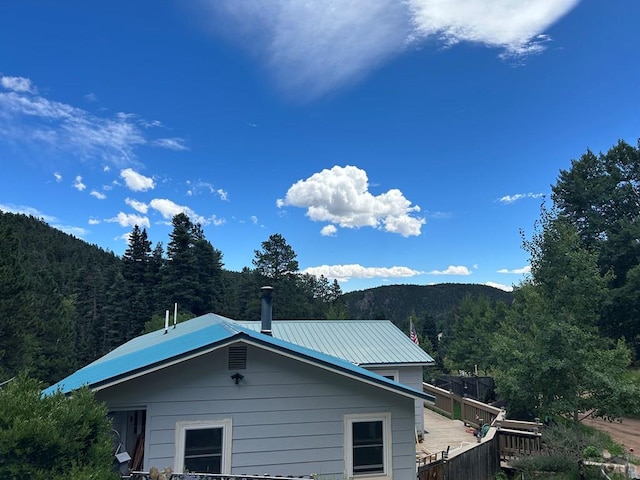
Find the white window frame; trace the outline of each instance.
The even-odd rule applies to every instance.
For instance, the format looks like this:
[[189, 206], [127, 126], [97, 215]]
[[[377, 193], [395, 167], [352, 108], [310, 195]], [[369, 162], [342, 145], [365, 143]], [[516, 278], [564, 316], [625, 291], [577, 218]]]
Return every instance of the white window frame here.
[[[392, 446], [391, 412], [384, 412], [380, 413], [354, 414], [344, 415], [344, 457], [346, 478], [351, 479], [384, 480], [392, 480]], [[383, 472], [379, 473], [353, 475], [353, 424], [361, 422], [370, 422], [373, 421], [381, 421], [383, 433]]]
[[221, 474], [231, 474], [232, 438], [232, 419], [222, 419], [220, 420], [186, 421], [176, 422], [175, 437], [175, 449], [174, 464], [175, 472], [180, 473], [184, 473], [184, 465], [185, 445], [186, 431], [198, 429], [207, 429], [222, 428], [222, 445]]

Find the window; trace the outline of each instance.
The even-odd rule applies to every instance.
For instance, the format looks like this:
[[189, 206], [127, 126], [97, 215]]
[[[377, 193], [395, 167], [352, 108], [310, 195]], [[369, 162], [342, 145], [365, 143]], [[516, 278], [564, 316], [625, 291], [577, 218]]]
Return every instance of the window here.
[[372, 372], [389, 379], [394, 381], [397, 382], [399, 381], [399, 374], [398, 370], [393, 370], [389, 369], [385, 370], [379, 370], [371, 369]]
[[231, 420], [192, 422], [177, 422], [176, 427], [176, 448], [175, 463], [176, 471], [180, 473], [189, 472], [217, 474], [230, 473], [231, 461]]
[[345, 464], [349, 478], [361, 476], [369, 478], [391, 478], [391, 417], [390, 413], [377, 414], [349, 415], [345, 416]]

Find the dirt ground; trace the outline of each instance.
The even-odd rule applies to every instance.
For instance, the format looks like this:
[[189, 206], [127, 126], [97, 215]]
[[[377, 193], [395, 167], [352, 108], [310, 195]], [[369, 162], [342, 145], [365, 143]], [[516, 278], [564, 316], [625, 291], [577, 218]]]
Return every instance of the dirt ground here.
[[584, 420], [584, 424], [592, 426], [605, 431], [609, 434], [616, 443], [623, 444], [633, 456], [640, 458], [640, 419], [625, 418], [609, 421], [599, 418], [590, 417]]

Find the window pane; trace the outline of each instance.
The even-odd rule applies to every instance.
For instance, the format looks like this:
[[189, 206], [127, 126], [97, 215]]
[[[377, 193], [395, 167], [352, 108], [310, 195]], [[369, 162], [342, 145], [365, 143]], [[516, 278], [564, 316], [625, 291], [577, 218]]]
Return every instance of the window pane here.
[[370, 421], [368, 422], [353, 422], [353, 445], [371, 445], [382, 444], [383, 421]]
[[353, 443], [352, 447], [353, 455], [353, 474], [380, 473], [384, 472], [383, 421], [370, 421], [368, 422], [354, 422], [352, 425], [352, 439]]
[[221, 473], [222, 444], [223, 428], [209, 428], [207, 429], [189, 429], [185, 431], [185, 458], [184, 467], [186, 471], [206, 473]]
[[201, 458], [191, 458], [185, 459], [185, 472], [202, 473], [221, 474], [221, 456], [215, 456], [217, 457]]

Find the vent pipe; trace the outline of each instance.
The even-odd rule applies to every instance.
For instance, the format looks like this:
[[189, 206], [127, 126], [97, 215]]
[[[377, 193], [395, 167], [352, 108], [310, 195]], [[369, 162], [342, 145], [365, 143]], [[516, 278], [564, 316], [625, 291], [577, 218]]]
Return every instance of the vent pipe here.
[[273, 287], [269, 286], [264, 286], [260, 288], [262, 293], [261, 308], [261, 333], [272, 336], [272, 299]]

